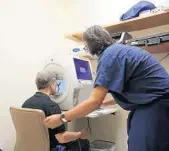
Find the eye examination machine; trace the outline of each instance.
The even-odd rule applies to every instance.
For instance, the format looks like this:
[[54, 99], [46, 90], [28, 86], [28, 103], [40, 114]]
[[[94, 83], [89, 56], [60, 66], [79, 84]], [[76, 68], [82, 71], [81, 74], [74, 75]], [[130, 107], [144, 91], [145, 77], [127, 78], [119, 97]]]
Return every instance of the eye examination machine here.
[[58, 76], [57, 77], [57, 83], [56, 94], [52, 96], [51, 95], [52, 100], [59, 104], [60, 108], [63, 110], [67, 110], [71, 109], [81, 102], [82, 101], [88, 98], [88, 97], [91, 92], [93, 84], [93, 77], [91, 65], [89, 60], [70, 56], [70, 57], [65, 60], [66, 61], [63, 60], [59, 62], [56, 58], [52, 58], [45, 67], [46, 68], [48, 68], [50, 70], [54, 70]]
[[[74, 107], [87, 99], [91, 93], [93, 86], [93, 82], [95, 78], [92, 69], [90, 60], [79, 57], [74, 57], [70, 55], [70, 56], [65, 59], [66, 60], [63, 59], [59, 61], [58, 57], [53, 57], [48, 60], [45, 67], [46, 68], [55, 72], [56, 72], [57, 78], [57, 86], [55, 95], [51, 96], [51, 99], [59, 105], [62, 111], [70, 110], [70, 109], [74, 108]], [[96, 117], [99, 115], [114, 113], [117, 110], [115, 109], [110, 108], [112, 109], [107, 108], [109, 109], [99, 109], [95, 111], [90, 114], [91, 117]]]

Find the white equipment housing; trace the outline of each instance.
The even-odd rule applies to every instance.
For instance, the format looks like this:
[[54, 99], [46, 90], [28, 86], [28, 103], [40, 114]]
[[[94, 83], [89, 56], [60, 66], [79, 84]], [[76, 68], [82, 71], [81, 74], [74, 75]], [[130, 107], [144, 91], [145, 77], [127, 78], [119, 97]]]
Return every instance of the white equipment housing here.
[[[44, 67], [54, 71], [58, 75], [57, 80], [60, 81], [61, 81], [61, 92], [55, 92], [57, 93], [50, 98], [60, 106], [61, 110], [69, 110], [76, 106], [76, 105], [80, 103], [88, 98], [91, 92], [93, 85], [93, 78], [91, 65], [89, 60], [81, 58], [69, 56], [68, 59], [66, 56], [66, 60], [60, 60], [56, 57], [51, 58], [47, 63], [48, 64]], [[84, 76], [83, 74], [86, 74], [88, 71], [88, 76], [84, 78], [80, 78]], [[81, 70], [83, 71], [79, 74], [76, 72], [79, 72]], [[82, 64], [80, 65], [77, 64], [78, 62]], [[84, 64], [87, 65], [83, 68]], [[77, 68], [79, 68], [79, 71], [77, 71]], [[87, 67], [87, 69], [84, 68]], [[87, 72], [85, 71], [88, 70]]]

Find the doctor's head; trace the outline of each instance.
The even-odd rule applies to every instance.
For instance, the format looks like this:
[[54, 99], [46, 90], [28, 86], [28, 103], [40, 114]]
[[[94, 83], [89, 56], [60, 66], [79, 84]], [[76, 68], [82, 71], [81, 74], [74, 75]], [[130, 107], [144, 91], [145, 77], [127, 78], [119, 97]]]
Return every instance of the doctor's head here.
[[55, 72], [51, 70], [47, 69], [43, 69], [43, 70], [37, 73], [36, 78], [36, 84], [38, 91], [42, 92], [48, 95], [54, 95], [56, 93], [56, 89], [57, 85], [56, 78], [57, 76]]
[[87, 29], [83, 34], [83, 39], [86, 49], [88, 49], [88, 50], [92, 55], [96, 55], [98, 56], [109, 46], [113, 43], [114, 43], [114, 41], [111, 37], [111, 36], [107, 30], [100, 26], [96, 25], [94, 26], [93, 26]]

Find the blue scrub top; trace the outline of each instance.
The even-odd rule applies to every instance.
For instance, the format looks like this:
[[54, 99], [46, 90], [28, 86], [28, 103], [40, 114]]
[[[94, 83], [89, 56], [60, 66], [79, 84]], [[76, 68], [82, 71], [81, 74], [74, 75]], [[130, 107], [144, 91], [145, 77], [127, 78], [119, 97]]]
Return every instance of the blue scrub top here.
[[168, 93], [169, 93], [169, 76], [165, 69], [159, 63], [151, 54], [144, 50], [138, 47], [136, 47], [114, 43], [110, 46], [103, 52], [99, 58], [98, 63], [96, 81], [95, 79], [94, 87], [98, 86], [102, 86], [108, 89], [118, 104], [123, 108], [127, 110], [131, 110], [136, 108], [140, 105], [148, 104], [154, 101]]

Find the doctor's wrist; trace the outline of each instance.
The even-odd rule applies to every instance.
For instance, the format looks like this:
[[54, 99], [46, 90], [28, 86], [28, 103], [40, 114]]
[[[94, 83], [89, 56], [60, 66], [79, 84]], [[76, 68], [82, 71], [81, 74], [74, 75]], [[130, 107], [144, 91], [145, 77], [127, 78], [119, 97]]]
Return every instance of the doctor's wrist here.
[[60, 116], [60, 121], [63, 123], [67, 123], [71, 121], [69, 120], [65, 117], [65, 113], [61, 113]]

